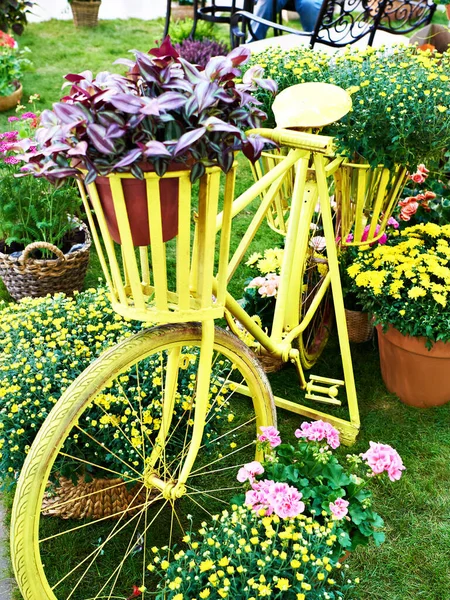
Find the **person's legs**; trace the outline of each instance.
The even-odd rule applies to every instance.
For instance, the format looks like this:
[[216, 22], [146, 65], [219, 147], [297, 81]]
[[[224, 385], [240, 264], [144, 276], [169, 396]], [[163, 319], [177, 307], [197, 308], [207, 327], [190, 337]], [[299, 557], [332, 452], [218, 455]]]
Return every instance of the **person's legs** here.
[[[274, 22], [276, 15], [273, 14], [273, 0], [258, 0], [258, 1], [255, 7], [254, 14], [259, 17]], [[252, 30], [256, 39], [260, 40], [265, 38], [268, 28], [268, 27], [259, 23], [253, 21], [251, 24]], [[283, 9], [286, 4], [288, 0], [277, 0], [277, 12]], [[308, 0], [309, 2], [313, 2], [315, 0]], [[302, 0], [303, 2], [306, 0]]]
[[299, 13], [302, 26], [305, 31], [313, 32], [320, 10], [322, 4], [322, 0], [295, 0], [296, 11]]

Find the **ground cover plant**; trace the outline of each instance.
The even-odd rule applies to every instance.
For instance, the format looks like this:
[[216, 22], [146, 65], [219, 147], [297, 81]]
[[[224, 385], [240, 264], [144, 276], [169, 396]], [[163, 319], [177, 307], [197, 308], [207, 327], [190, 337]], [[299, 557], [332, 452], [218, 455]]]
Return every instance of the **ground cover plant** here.
[[[415, 409], [402, 404], [384, 389], [379, 371], [377, 350], [372, 342], [353, 348], [353, 357], [362, 422], [361, 434], [352, 452], [365, 452], [370, 440], [382, 440], [397, 448], [404, 461], [409, 475], [396, 484], [392, 494], [390, 484], [375, 482], [374, 497], [380, 512], [386, 518], [387, 540], [380, 548], [357, 549], [350, 559], [353, 572], [361, 578], [360, 594], [363, 599], [386, 600], [403, 600], [407, 598], [421, 598], [428, 600], [441, 600], [447, 597], [450, 589], [450, 576], [448, 570], [450, 539], [448, 516], [450, 512], [450, 498], [448, 487], [450, 456], [449, 430], [450, 405], [428, 410]], [[51, 22], [29, 25], [20, 41], [32, 49], [35, 71], [24, 74], [25, 93], [41, 92], [43, 107], [59, 99], [63, 73], [78, 72], [90, 64], [95, 71], [109, 69], [117, 56], [123, 56], [131, 46], [146, 51], [162, 34], [162, 23], [130, 21], [101, 22], [96, 30], [75, 31], [71, 22]], [[294, 371], [289, 369], [271, 376], [274, 392], [293, 399], [301, 397]], [[337, 343], [332, 339], [323, 356], [324, 371], [339, 374]], [[287, 441], [299, 425], [297, 416], [279, 411], [278, 416], [282, 434]], [[279, 245], [279, 238], [268, 229], [263, 229], [259, 251]], [[240, 176], [237, 183], [239, 193], [246, 189], [253, 179], [240, 158]], [[250, 215], [242, 214], [235, 221], [233, 245], [237, 244]], [[88, 275], [87, 286], [97, 285], [100, 268], [94, 256]], [[254, 276], [250, 268], [243, 277], [240, 288], [233, 291], [238, 299], [246, 278]], [[0, 120], [5, 128], [7, 115], [0, 115]], [[342, 447], [337, 452], [345, 455], [348, 451]], [[316, 372], [320, 374], [322, 366], [318, 364]], [[69, 549], [76, 555], [76, 546]], [[93, 545], [97, 540], [88, 540]]]

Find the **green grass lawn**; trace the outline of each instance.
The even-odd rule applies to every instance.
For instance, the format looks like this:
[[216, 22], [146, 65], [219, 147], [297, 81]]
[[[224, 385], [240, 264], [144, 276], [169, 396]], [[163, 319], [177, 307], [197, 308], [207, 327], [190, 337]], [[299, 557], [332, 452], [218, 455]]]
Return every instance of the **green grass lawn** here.
[[[382, 547], [357, 550], [349, 561], [354, 574], [360, 577], [360, 599], [365, 600], [450, 600], [450, 426], [450, 404], [436, 409], [421, 410], [405, 406], [384, 388], [379, 368], [376, 341], [352, 347], [357, 388], [362, 417], [362, 431], [352, 451], [361, 452], [367, 448], [369, 440], [391, 444], [398, 450], [407, 468], [400, 482], [375, 484], [376, 509], [386, 521], [387, 541]], [[108, 69], [121, 71], [122, 67], [111, 65], [116, 58], [126, 56], [129, 49], [148, 50], [162, 34], [162, 22], [147, 22], [135, 20], [102, 22], [93, 30], [75, 30], [71, 22], [51, 22], [29, 25], [20, 43], [31, 48], [34, 69], [24, 75], [24, 99], [35, 92], [41, 95], [41, 108], [49, 107], [59, 96], [64, 74], [89, 69], [95, 72]], [[317, 369], [333, 378], [341, 378], [341, 371], [337, 341], [333, 336]], [[295, 373], [288, 369], [271, 377], [275, 392], [290, 398], [300, 397]], [[291, 438], [300, 418], [279, 410], [279, 425], [284, 435]], [[238, 242], [250, 218], [250, 209], [234, 221], [234, 244]], [[94, 253], [86, 282], [87, 287], [96, 285], [101, 270]], [[251, 184], [251, 174], [243, 166], [238, 182], [238, 194]], [[265, 231], [259, 247], [277, 244], [275, 234]], [[6, 126], [7, 113], [0, 116], [1, 126]], [[7, 293], [1, 289], [0, 296], [6, 299]], [[239, 295], [239, 284], [232, 292]]]

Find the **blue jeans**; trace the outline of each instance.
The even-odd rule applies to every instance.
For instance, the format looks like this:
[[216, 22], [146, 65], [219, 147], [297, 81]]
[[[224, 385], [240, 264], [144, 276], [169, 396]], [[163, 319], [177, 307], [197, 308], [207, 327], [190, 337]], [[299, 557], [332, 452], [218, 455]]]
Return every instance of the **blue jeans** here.
[[[295, 9], [299, 14], [301, 23], [304, 30], [312, 32], [314, 29], [320, 9], [322, 4], [322, 0], [295, 0]], [[254, 13], [257, 16], [271, 21], [275, 21], [275, 15], [273, 15], [273, 0], [258, 0]], [[256, 39], [264, 39], [266, 35], [268, 27], [256, 22], [252, 22], [251, 26]], [[277, 0], [277, 12], [281, 11], [289, 0]]]

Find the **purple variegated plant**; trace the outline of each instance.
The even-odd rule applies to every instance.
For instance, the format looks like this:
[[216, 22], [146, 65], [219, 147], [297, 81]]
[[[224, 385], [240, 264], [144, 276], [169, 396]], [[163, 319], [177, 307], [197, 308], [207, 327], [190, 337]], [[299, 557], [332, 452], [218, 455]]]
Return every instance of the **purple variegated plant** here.
[[41, 125], [36, 134], [36, 152], [26, 154], [27, 169], [37, 175], [55, 180], [79, 174], [81, 169], [87, 171], [86, 182], [91, 183], [98, 175], [103, 176], [113, 172], [131, 172], [135, 177], [142, 178], [142, 163], [150, 162], [160, 176], [164, 174], [170, 162], [193, 163], [191, 178], [195, 182], [205, 171], [205, 167], [218, 165], [226, 172], [231, 168], [235, 151], [242, 150], [251, 161], [257, 160], [268, 140], [244, 131], [259, 126], [266, 118], [252, 92], [262, 87], [276, 93], [276, 83], [269, 79], [264, 79], [261, 67], [252, 67], [241, 80], [239, 66], [248, 60], [250, 51], [245, 48], [235, 49], [226, 56], [213, 57], [203, 70], [180, 57], [167, 38], [160, 47], [153, 49], [147, 54], [135, 51], [136, 62], [123, 59], [116, 62], [126, 65], [129, 70], [126, 76], [102, 72], [95, 79], [89, 71], [65, 76], [71, 87], [69, 94], [41, 114]]

